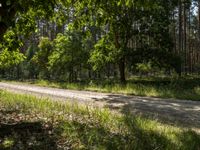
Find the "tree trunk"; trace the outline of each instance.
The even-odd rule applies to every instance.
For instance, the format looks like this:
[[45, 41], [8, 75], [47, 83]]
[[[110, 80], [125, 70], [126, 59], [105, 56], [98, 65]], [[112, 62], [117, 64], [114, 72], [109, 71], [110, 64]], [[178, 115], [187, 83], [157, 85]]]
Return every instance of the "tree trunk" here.
[[198, 26], [198, 35], [199, 33], [198, 37], [199, 43], [200, 41], [200, 0], [198, 0], [198, 15], [199, 19]]
[[120, 77], [120, 81], [122, 84], [126, 84], [125, 71], [125, 57], [122, 57], [119, 62], [119, 67]]
[[186, 2], [184, 2], [184, 6], [183, 17], [183, 28], [184, 26], [183, 35], [183, 46], [184, 52], [183, 50], [184, 58], [184, 73], [187, 74], [187, 15]]
[[[122, 56], [120, 60], [119, 61], [119, 67], [120, 77], [120, 81], [122, 84], [126, 84], [125, 71], [125, 56]], [[120, 49], [119, 36], [117, 32], [115, 34], [115, 45], [117, 49]]]
[[[179, 0], [179, 45], [178, 43], [179, 51], [179, 56], [180, 54], [182, 58], [183, 44], [183, 38], [182, 37], [183, 33], [182, 24], [183, 26], [182, 17], [182, 2], [183, 1]], [[181, 70], [184, 69], [183, 68], [181, 64]], [[181, 74], [182, 71], [180, 72], [180, 76]]]
[[188, 56], [188, 61], [189, 71], [188, 69], [189, 73], [192, 73], [192, 69], [191, 56], [192, 55], [191, 48], [191, 42], [190, 44], [191, 40], [190, 36], [191, 34], [191, 8], [189, 8], [189, 11], [188, 14], [189, 12], [188, 17], [189, 17], [188, 20], [189, 21], [188, 26], [188, 36], [189, 34], [188, 39], [188, 53], [189, 51]]

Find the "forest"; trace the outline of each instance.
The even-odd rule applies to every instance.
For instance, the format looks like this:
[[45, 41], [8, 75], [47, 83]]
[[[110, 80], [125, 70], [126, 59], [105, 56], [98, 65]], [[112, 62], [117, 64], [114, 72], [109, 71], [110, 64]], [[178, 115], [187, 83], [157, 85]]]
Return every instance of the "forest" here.
[[200, 13], [200, 0], [0, 0], [0, 150], [106, 150], [200, 150]]
[[144, 1], [140, 0], [132, 1], [128, 0], [92, 1], [58, 1], [50, 3], [45, 3], [41, 6], [42, 1], [37, 1], [22, 3], [20, 0], [17, 4], [11, 0], [7, 0], [2, 2], [0, 9], [2, 13], [1, 22], [0, 68], [2, 77], [18, 79], [43, 79], [73, 82], [90, 79], [119, 79], [120, 83], [125, 83], [127, 79], [134, 75], [145, 76], [157, 76], [161, 75], [168, 76], [178, 76], [192, 74], [198, 74], [200, 70], [200, 56], [199, 52], [200, 30], [200, 5], [198, 0], [168, 0]]

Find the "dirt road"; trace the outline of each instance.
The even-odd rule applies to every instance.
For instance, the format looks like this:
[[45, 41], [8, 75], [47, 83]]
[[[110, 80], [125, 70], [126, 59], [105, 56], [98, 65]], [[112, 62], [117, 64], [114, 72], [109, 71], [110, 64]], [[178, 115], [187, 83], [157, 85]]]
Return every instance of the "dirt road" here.
[[144, 116], [156, 119], [166, 123], [179, 125], [194, 128], [200, 130], [200, 101], [175, 100], [169, 99], [152, 98], [148, 97], [129, 96], [117, 94], [105, 93], [101, 93], [85, 91], [68, 90], [62, 89], [50, 88], [31, 85], [16, 84], [10, 83], [6, 83], [0, 82], [0, 89], [2, 89], [14, 92], [32, 94], [41, 97], [49, 97], [53, 99], [69, 100], [87, 103], [105, 107], [109, 107], [110, 109], [114, 109], [123, 113], [129, 111], [136, 114], [140, 114]]

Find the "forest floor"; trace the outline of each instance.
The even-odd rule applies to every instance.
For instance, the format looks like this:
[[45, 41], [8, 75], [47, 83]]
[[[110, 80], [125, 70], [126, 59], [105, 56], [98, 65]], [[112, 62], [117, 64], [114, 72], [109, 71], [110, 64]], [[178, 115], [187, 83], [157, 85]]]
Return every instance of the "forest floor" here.
[[71, 90], [62, 89], [45, 87], [38, 86], [25, 84], [10, 83], [0, 82], [0, 89], [2, 89], [17, 93], [33, 94], [39, 97], [47, 97], [53, 99], [67, 100], [71, 100], [75, 102], [80, 102], [88, 105], [92, 105], [100, 107], [105, 107], [118, 112], [123, 113], [130, 112], [134, 114], [139, 114], [145, 117], [160, 121], [166, 123], [170, 125], [175, 125], [184, 127], [188, 127], [195, 130], [199, 132], [200, 130], [200, 101], [177, 100], [173, 99], [165, 99], [148, 97], [130, 96], [120, 94], [102, 93], [85, 91]]

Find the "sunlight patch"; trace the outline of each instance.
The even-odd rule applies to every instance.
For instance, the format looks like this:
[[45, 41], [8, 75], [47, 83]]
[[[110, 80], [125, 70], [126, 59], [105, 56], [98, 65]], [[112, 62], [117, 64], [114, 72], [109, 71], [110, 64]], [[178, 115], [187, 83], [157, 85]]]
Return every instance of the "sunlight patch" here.
[[[11, 138], [5, 138], [5, 139], [2, 143], [2, 144], [0, 144], [1, 145], [4, 147], [2, 148], [9, 148], [13, 146], [14, 142], [15, 141]], [[2, 146], [0, 146], [0, 147], [1, 147]]]

